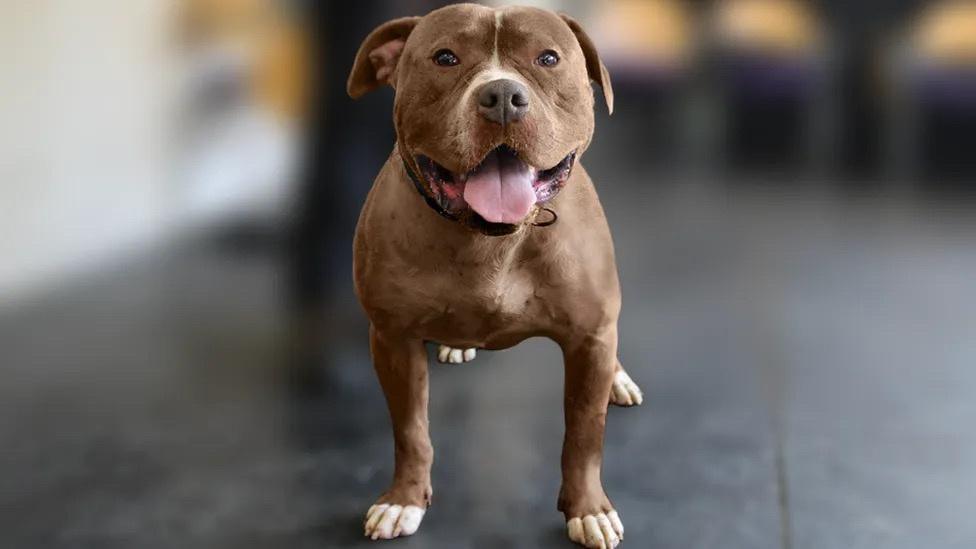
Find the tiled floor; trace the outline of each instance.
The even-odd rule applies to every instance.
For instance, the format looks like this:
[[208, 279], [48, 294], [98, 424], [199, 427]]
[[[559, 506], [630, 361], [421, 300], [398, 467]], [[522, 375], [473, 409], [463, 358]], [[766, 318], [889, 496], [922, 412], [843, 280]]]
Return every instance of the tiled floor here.
[[[840, 185], [681, 183], [627, 176], [597, 179], [615, 234], [625, 299], [621, 328], [620, 358], [647, 393], [644, 407], [610, 411], [604, 482], [628, 528], [624, 547], [692, 549], [976, 548], [976, 229], [966, 203], [879, 191], [845, 192]], [[277, 307], [276, 262], [272, 254], [229, 254], [195, 243], [107, 269], [103, 275], [0, 318], [0, 547], [131, 548], [362, 547], [360, 516], [389, 479], [393, 454], [386, 412], [368, 360], [364, 322], [355, 309], [335, 311], [318, 366], [299, 365], [287, 351], [286, 322]], [[434, 504], [417, 536], [394, 545], [421, 548], [570, 547], [555, 507], [561, 427], [559, 354], [552, 343], [536, 339], [504, 353], [484, 353], [470, 366], [433, 365], [431, 419], [436, 452]], [[595, 174], [627, 171], [594, 157], [589, 170]]]

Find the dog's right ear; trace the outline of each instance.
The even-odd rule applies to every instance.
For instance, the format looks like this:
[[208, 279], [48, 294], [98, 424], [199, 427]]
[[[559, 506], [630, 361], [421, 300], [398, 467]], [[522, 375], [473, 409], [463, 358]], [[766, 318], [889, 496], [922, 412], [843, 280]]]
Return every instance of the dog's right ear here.
[[351, 72], [347, 81], [347, 92], [354, 100], [384, 84], [394, 85], [396, 68], [408, 36], [419, 22], [420, 17], [405, 17], [384, 23], [372, 31], [360, 46]]

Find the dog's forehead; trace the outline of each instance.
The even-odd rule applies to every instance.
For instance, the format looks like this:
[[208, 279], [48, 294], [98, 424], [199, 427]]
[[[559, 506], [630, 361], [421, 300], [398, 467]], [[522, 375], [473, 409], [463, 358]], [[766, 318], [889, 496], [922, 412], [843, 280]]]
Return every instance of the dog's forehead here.
[[422, 47], [436, 41], [452, 40], [479, 41], [497, 38], [502, 41], [519, 41], [529, 38], [544, 38], [552, 41], [573, 40], [572, 32], [559, 16], [550, 11], [534, 7], [514, 6], [495, 8], [474, 4], [455, 4], [431, 12], [422, 18], [413, 34], [420, 39], [411, 41], [415, 45]]
[[533, 7], [518, 6], [497, 9], [498, 29], [501, 33], [501, 38], [506, 38], [519, 40], [531, 37], [538, 37], [555, 41], [571, 40], [575, 42], [575, 36], [565, 21], [552, 11]]
[[489, 7], [473, 4], [456, 4], [432, 11], [421, 19], [415, 31], [427, 34], [437, 35], [454, 34], [469, 36], [489, 32], [494, 28], [495, 9]]

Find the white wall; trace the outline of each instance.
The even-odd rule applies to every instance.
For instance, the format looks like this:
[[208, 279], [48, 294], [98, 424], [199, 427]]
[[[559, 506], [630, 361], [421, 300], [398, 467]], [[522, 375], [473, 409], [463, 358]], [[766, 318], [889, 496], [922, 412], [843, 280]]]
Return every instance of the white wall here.
[[174, 51], [167, 22], [172, 20], [172, 2], [159, 0], [6, 0], [0, 4], [0, 273], [0, 304], [4, 304], [129, 249], [143, 247], [169, 230], [169, 155], [165, 144], [172, 118]]

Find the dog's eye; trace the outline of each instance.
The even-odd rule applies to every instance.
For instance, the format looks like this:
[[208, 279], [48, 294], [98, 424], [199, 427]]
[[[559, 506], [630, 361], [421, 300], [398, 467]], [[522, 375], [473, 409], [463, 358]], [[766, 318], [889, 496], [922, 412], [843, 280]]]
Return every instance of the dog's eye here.
[[456, 55], [450, 50], [446, 49], [443, 49], [436, 52], [433, 57], [434, 62], [438, 65], [443, 66], [454, 66], [460, 63], [460, 61]]
[[540, 54], [536, 61], [540, 65], [546, 67], [551, 67], [557, 65], [559, 61], [559, 56], [555, 51], [547, 50]]

